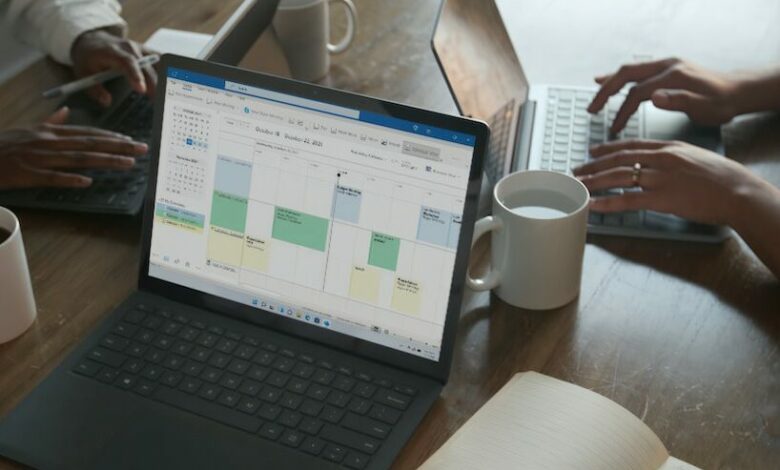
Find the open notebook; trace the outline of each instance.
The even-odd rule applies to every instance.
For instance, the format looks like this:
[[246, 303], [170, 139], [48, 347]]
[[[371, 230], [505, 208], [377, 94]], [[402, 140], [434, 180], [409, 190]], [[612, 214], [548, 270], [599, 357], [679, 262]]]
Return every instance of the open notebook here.
[[649, 470], [691, 470], [695, 467], [670, 456], [659, 438], [640, 420], [621, 406], [598, 394], [578, 386], [534, 372], [525, 372], [517, 374], [441, 447], [420, 469], [425, 470], [445, 469], [450, 470], [550, 469]]

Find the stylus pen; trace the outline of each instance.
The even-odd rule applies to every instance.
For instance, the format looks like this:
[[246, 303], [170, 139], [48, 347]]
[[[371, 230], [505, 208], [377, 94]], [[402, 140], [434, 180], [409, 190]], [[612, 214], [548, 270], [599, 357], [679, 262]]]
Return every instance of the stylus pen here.
[[[44, 92], [42, 96], [47, 99], [60, 97], [72, 94], [90, 87], [118, 77], [123, 75], [123, 72], [117, 69], [110, 69], [51, 89]], [[137, 65], [141, 68], [152, 65], [158, 62], [160, 58], [158, 54], [145, 56], [137, 61]]]

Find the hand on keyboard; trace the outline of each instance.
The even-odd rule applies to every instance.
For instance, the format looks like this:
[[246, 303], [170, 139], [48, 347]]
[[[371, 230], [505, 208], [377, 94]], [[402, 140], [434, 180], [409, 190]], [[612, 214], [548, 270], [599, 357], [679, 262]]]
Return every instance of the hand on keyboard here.
[[77, 126], [65, 125], [68, 114], [68, 108], [61, 108], [52, 115], [41, 125], [27, 129], [12, 129], [0, 132], [0, 189], [43, 187], [66, 187], [77, 188], [89, 186], [92, 182], [91, 178], [70, 172], [76, 169], [130, 169], [135, 163], [135, 157], [145, 154], [147, 150], [147, 144], [133, 141], [125, 135], [101, 129]]
[[630, 89], [611, 126], [611, 132], [616, 133], [623, 129], [631, 115], [635, 112], [643, 101], [651, 100], [658, 108], [685, 112], [694, 122], [710, 125], [716, 125], [728, 122], [740, 112], [741, 100], [737, 97], [739, 88], [738, 81], [732, 76], [707, 70], [685, 61], [674, 58], [621, 66], [616, 72], [595, 78], [601, 88], [588, 107], [588, 112], [595, 113], [602, 109], [610, 96], [615, 95], [629, 82], [636, 83]]
[[[619, 195], [592, 197], [591, 210], [598, 212], [612, 212], [650, 210], [674, 214], [687, 219], [703, 223], [732, 225], [738, 214], [738, 191], [756, 187], [766, 183], [751, 173], [741, 164], [712, 152], [687, 143], [649, 140], [628, 140], [602, 144], [591, 148], [592, 160], [574, 169], [574, 174], [587, 186], [591, 193], [616, 188], [630, 188], [638, 186], [641, 190], [626, 191]], [[634, 180], [636, 162], [642, 166], [635, 185]]]

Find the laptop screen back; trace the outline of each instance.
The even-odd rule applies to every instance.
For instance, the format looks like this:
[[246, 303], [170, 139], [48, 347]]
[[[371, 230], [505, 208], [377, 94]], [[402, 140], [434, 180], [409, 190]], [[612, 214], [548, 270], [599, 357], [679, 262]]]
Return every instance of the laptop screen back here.
[[278, 315], [435, 361], [439, 358], [475, 141], [474, 136], [370, 112], [333, 105], [176, 68], [169, 68], [165, 93], [148, 276], [254, 307], [259, 315]]

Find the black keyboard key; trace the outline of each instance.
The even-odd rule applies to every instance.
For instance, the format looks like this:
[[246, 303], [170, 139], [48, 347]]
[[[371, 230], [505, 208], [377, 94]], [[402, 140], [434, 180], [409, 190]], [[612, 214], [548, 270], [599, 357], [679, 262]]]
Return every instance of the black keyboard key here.
[[287, 430], [282, 436], [280, 440], [283, 444], [287, 445], [294, 448], [300, 445], [304, 437], [303, 435], [295, 431], [291, 430]]
[[295, 427], [299, 424], [302, 419], [302, 415], [296, 412], [284, 410], [279, 418], [279, 422], [284, 425], [290, 427]]
[[267, 350], [273, 352], [274, 352], [278, 351], [278, 347], [275, 345], [271, 343], [263, 343], [262, 347]]
[[189, 354], [193, 347], [191, 344], [186, 343], [182, 341], [179, 341], [173, 346], [172, 351], [183, 356], [187, 356]]
[[272, 367], [280, 371], [285, 372], [290, 372], [295, 365], [295, 361], [289, 358], [285, 357], [278, 357], [274, 363]]
[[367, 456], [353, 452], [349, 452], [347, 456], [342, 463], [346, 467], [357, 470], [361, 470], [365, 468], [368, 463], [369, 459]]
[[267, 420], [271, 421], [275, 421], [277, 417], [278, 417], [282, 410], [280, 406], [268, 404], [264, 404], [260, 409], [259, 416]]
[[141, 371], [145, 364], [142, 360], [138, 359], [131, 359], [126, 361], [122, 369], [131, 373], [136, 374]]
[[189, 318], [184, 315], [181, 314], [177, 314], [173, 316], [174, 320], [180, 323], [185, 324], [189, 322]]
[[254, 362], [261, 365], [267, 366], [271, 364], [276, 356], [274, 354], [267, 351], [259, 351], [252, 360]]
[[254, 397], [259, 393], [263, 386], [259, 383], [251, 380], [244, 380], [239, 389], [240, 393]]
[[266, 423], [260, 430], [259, 435], [268, 439], [273, 440], [277, 440], [281, 435], [284, 430], [283, 426], [273, 423]]
[[393, 386], [392, 382], [386, 379], [384, 379], [380, 378], [375, 381], [375, 384], [381, 387], [388, 388], [392, 388]]
[[367, 383], [358, 383], [353, 392], [354, 394], [363, 398], [369, 399], [373, 396], [377, 389], [375, 386]]
[[100, 381], [106, 383], [113, 383], [116, 379], [119, 373], [117, 370], [105, 367], [97, 374], [96, 378]]
[[169, 371], [164, 374], [163, 375], [160, 381], [162, 384], [171, 387], [176, 387], [183, 378], [183, 374], [177, 372], [173, 372]]
[[129, 323], [136, 324], [140, 323], [146, 316], [145, 312], [138, 310], [132, 310], [125, 315], [124, 320]]
[[366, 382], [370, 382], [373, 380], [372, 376], [364, 372], [357, 372], [355, 376], [359, 379]]
[[206, 328], [206, 326], [203, 322], [199, 321], [194, 321], [190, 324], [195, 328], [202, 330]]
[[289, 409], [296, 410], [301, 404], [303, 400], [302, 396], [297, 395], [287, 392], [282, 397], [279, 403], [282, 406]]
[[334, 369], [334, 366], [332, 362], [325, 360], [320, 360], [317, 364], [318, 366], [328, 370], [330, 370]]
[[208, 327], [208, 331], [212, 333], [220, 336], [224, 334], [224, 329], [220, 327], [213, 325]]
[[399, 384], [394, 387], [394, 390], [401, 393], [411, 396], [414, 396], [417, 392], [417, 390], [413, 387], [407, 385]]
[[167, 335], [172, 336], [176, 336], [181, 329], [183, 325], [174, 321], [167, 321], [162, 328], [162, 332]]
[[156, 311], [156, 307], [153, 306], [148, 304], [140, 303], [134, 307], [138, 310], [143, 311], [141, 312], [153, 313]]
[[177, 390], [164, 387], [159, 387], [152, 397], [162, 402], [219, 422], [251, 433], [255, 433], [260, 429], [261, 421], [256, 418], [243, 413], [225, 408], [216, 404], [207, 402], [194, 396], [188, 395]]
[[327, 370], [318, 369], [313, 376], [312, 380], [316, 382], [324, 385], [328, 385], [332, 382], [335, 377], [334, 373]]
[[328, 388], [318, 384], [312, 384], [309, 388], [307, 392], [307, 396], [319, 401], [324, 401], [327, 397], [330, 390]]
[[258, 395], [261, 400], [272, 403], [276, 403], [279, 399], [281, 395], [281, 390], [274, 387], [268, 386], [264, 386]]
[[409, 404], [409, 398], [405, 395], [399, 394], [386, 389], [380, 389], [374, 398], [374, 400], [378, 403], [392, 407], [402, 411], [406, 409]]
[[155, 330], [163, 324], [163, 320], [159, 317], [155, 316], [149, 316], [140, 324], [146, 328], [151, 330]]
[[248, 345], [241, 345], [234, 351], [234, 355], [242, 359], [247, 360], [251, 360], [255, 354], [257, 350], [256, 348]]
[[330, 460], [336, 462], [341, 462], [346, 454], [346, 449], [341, 446], [331, 444], [326, 447], [322, 455], [325, 459]]
[[258, 366], [251, 366], [246, 375], [250, 378], [258, 381], [262, 381], [269, 375], [269, 370]]
[[141, 380], [135, 387], [133, 391], [141, 395], [145, 396], [149, 396], [152, 394], [156, 387], [153, 383], [145, 380]]
[[339, 373], [345, 375], [350, 376], [353, 374], [353, 370], [350, 368], [346, 366], [340, 366], [335, 370]]
[[324, 420], [334, 424], [338, 423], [344, 415], [344, 410], [330, 406], [326, 406], [320, 416]]
[[126, 373], [121, 373], [115, 383], [115, 384], [121, 388], [126, 389], [130, 389], [136, 385], [137, 379], [133, 376]]
[[199, 362], [206, 362], [211, 355], [211, 350], [201, 347], [197, 347], [190, 355], [191, 358]]
[[300, 363], [295, 366], [292, 373], [297, 376], [303, 378], [309, 378], [312, 376], [316, 369], [312, 366]]
[[267, 381], [271, 385], [277, 387], [282, 388], [286, 385], [289, 379], [289, 376], [282, 374], [278, 372], [273, 372], [270, 376]]
[[149, 364], [142, 370], [141, 375], [152, 381], [156, 381], [161, 377], [164, 372], [163, 368], [157, 365]]
[[148, 347], [142, 344], [136, 343], [132, 343], [124, 352], [129, 355], [135, 357], [139, 358], [143, 356], [148, 348]]
[[368, 416], [391, 425], [397, 423], [401, 415], [400, 412], [386, 406], [382, 405], [375, 404], [370, 411]]
[[371, 402], [367, 400], [357, 397], [353, 397], [348, 406], [348, 409], [353, 412], [361, 415], [366, 414], [369, 410], [371, 406]]
[[306, 415], [313, 416], [318, 416], [322, 410], [324, 406], [323, 404], [309, 399], [307, 399], [300, 408], [300, 412]]
[[356, 450], [371, 455], [378, 450], [380, 443], [376, 440], [363, 435], [359, 433], [331, 425], [325, 425], [320, 435], [321, 438]]
[[220, 379], [222, 375], [222, 371], [211, 367], [207, 367], [200, 375], [200, 378], [207, 382], [212, 383], [216, 383]]
[[176, 370], [180, 369], [183, 365], [185, 363], [185, 359], [179, 356], [175, 355], [169, 355], [163, 362], [163, 366], [169, 369]]
[[152, 342], [154, 338], [154, 333], [151, 331], [146, 329], [142, 329], [140, 330], [139, 330], [135, 337], [135, 339], [143, 343], [148, 344]]
[[126, 358], [125, 355], [99, 347], [97, 347], [88, 353], [88, 358], [114, 368], [120, 368]]
[[201, 385], [201, 381], [195, 378], [191, 377], [187, 377], [182, 380], [179, 389], [183, 391], [188, 393], [193, 394], [197, 392]]
[[100, 364], [93, 361], [87, 360], [81, 360], [72, 371], [88, 377], [93, 377], [99, 372], [101, 368]]
[[215, 352], [208, 361], [210, 365], [221, 368], [225, 368], [230, 361], [230, 356], [219, 352]]
[[306, 381], [298, 378], [294, 378], [290, 380], [287, 386], [287, 389], [293, 392], [300, 394], [304, 394], [310, 384]]
[[301, 447], [303, 451], [315, 456], [318, 456], [322, 451], [325, 445], [325, 442], [319, 439], [311, 437], [307, 437], [304, 441]]
[[338, 376], [333, 382], [331, 386], [344, 392], [350, 392], [355, 384], [355, 380], [347, 377], [342, 376]]
[[216, 348], [217, 350], [227, 354], [232, 354], [238, 345], [237, 342], [232, 340], [223, 338], [217, 343]]
[[209, 383], [202, 386], [198, 394], [202, 398], [212, 401], [217, 398], [222, 391], [221, 387], [217, 385]]
[[182, 370], [186, 374], [192, 376], [196, 376], [200, 375], [204, 367], [203, 365], [193, 361], [188, 361]]
[[235, 375], [228, 373], [226, 373], [220, 382], [220, 384], [229, 389], [234, 390], [238, 388], [241, 382], [241, 378]]
[[228, 364], [228, 370], [237, 374], [242, 375], [247, 371], [250, 366], [250, 363], [244, 360], [235, 358]]
[[341, 391], [333, 390], [329, 395], [327, 401], [329, 403], [342, 408], [348, 405], [351, 396]]
[[301, 361], [308, 364], [312, 364], [314, 363], [314, 359], [311, 355], [307, 354], [300, 354], [299, 357], [300, 361]]
[[163, 352], [155, 348], [149, 348], [144, 356], [144, 359], [150, 362], [155, 363], [160, 363], [166, 355]]
[[219, 397], [218, 402], [225, 406], [233, 408], [237, 404], [241, 397], [240, 394], [234, 391], [228, 390], [221, 393]]
[[214, 347], [219, 338], [218, 336], [212, 333], [206, 332], [202, 332], [196, 341], [196, 343], [200, 345], [205, 347], [210, 348]]
[[284, 348], [279, 351], [279, 354], [290, 358], [294, 358], [297, 356], [296, 355], [293, 351], [289, 349]]
[[181, 330], [178, 336], [182, 339], [186, 341], [192, 342], [197, 338], [200, 333], [199, 329], [192, 327], [186, 327]]
[[160, 335], [153, 342], [154, 346], [160, 349], [166, 350], [173, 344], [173, 340], [170, 336]]
[[128, 338], [132, 338], [136, 333], [138, 329], [137, 326], [125, 323], [118, 323], [114, 328], [114, 333], [123, 337]]
[[317, 435], [322, 427], [323, 423], [317, 419], [309, 418], [304, 418], [300, 425], [299, 429], [304, 432], [311, 435]]
[[259, 347], [261, 345], [261, 341], [256, 338], [249, 336], [243, 337], [243, 341], [251, 346], [255, 347]]
[[391, 427], [379, 421], [365, 417], [356, 415], [352, 413], [348, 413], [341, 423], [341, 426], [379, 439], [386, 439], [391, 431]]
[[234, 341], [241, 341], [242, 337], [242, 335], [236, 332], [232, 331], [227, 331], [225, 334], [226, 337]]
[[260, 406], [260, 402], [256, 399], [247, 397], [242, 397], [237, 407], [238, 410], [246, 413], [252, 415], [256, 413]]

